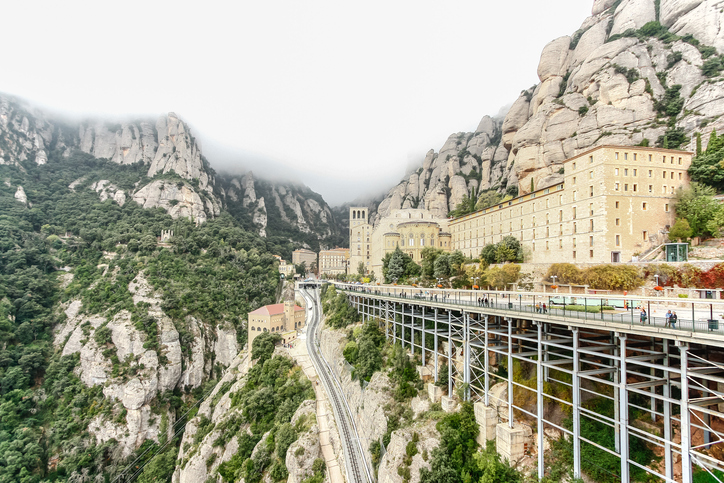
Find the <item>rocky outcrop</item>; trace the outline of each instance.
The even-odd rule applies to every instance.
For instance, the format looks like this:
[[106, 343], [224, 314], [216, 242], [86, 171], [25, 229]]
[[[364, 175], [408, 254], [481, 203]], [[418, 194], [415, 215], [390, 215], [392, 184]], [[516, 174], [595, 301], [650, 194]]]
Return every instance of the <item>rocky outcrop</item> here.
[[149, 122], [143, 121], [135, 124], [124, 123], [119, 125], [99, 122], [81, 124], [78, 129], [79, 149], [98, 158], [104, 158], [120, 164], [131, 164], [138, 163], [149, 164], [154, 158], [158, 145], [156, 140], [157, 136], [153, 125]]
[[160, 207], [164, 209], [174, 218], [183, 217], [189, 218], [199, 223], [204, 223], [207, 219], [207, 213], [205, 209], [205, 205], [198, 193], [183, 182], [173, 182], [166, 180], [156, 180], [148, 184], [133, 194], [133, 200], [145, 208], [151, 208]]
[[[247, 214], [254, 230], [262, 236], [273, 235], [289, 236], [290, 231], [299, 233], [301, 239], [309, 240], [308, 235], [313, 234], [321, 248], [331, 248], [339, 245], [342, 231], [332, 211], [322, 197], [303, 185], [279, 182], [271, 182], [255, 178], [251, 171], [241, 176], [220, 175], [219, 179], [227, 206], [232, 213], [242, 213]], [[317, 249], [317, 247], [302, 243], [300, 246]], [[269, 225], [276, 227], [269, 233]]]
[[[246, 354], [241, 354], [235, 358], [219, 382], [200, 406], [196, 417], [187, 423], [179, 452], [178, 463], [173, 476], [174, 483], [191, 483], [204, 482], [214, 473], [223, 462], [230, 460], [238, 450], [238, 439], [236, 435], [229, 437], [224, 445], [215, 445], [214, 441], [222, 435], [223, 430], [218, 425], [233, 418], [240, 417], [239, 409], [231, 409], [230, 395], [242, 388], [246, 381], [245, 376], [248, 370], [248, 358]], [[212, 422], [214, 426], [198, 443], [196, 441], [202, 417]], [[206, 463], [213, 460], [211, 464]]]
[[[130, 122], [118, 124], [96, 121], [73, 124], [50, 118], [11, 97], [0, 95], [0, 164], [18, 165], [29, 160], [40, 165], [47, 163], [50, 153], [70, 157], [75, 150], [120, 164], [142, 163], [148, 166], [147, 177], [152, 178], [158, 175], [166, 175], [163, 180], [156, 179], [143, 186], [136, 185], [121, 190], [113, 179], [89, 180], [85, 176], [71, 183], [67, 188], [75, 190], [88, 180], [88, 187], [96, 191], [102, 201], [111, 199], [122, 206], [129, 197], [149, 208], [160, 207], [168, 211], [174, 217], [190, 217], [200, 223], [220, 214], [221, 204], [214, 191], [214, 174], [203, 157], [199, 146], [187, 126], [173, 113], [160, 117], [155, 124], [147, 121]], [[173, 175], [179, 176], [183, 189], [161, 191], [174, 184]]]
[[[248, 424], [230, 424], [243, 419], [240, 406], [232, 407], [231, 395], [240, 390], [246, 384], [246, 375], [249, 368], [248, 354], [242, 353], [235, 357], [217, 385], [199, 407], [197, 415], [188, 422], [180, 447], [177, 466], [173, 476], [173, 483], [194, 483], [220, 480], [217, 470], [221, 464], [231, 459], [239, 449], [239, 436], [251, 430]], [[299, 482], [312, 473], [311, 469], [314, 462], [321, 454], [319, 439], [319, 431], [316, 421], [316, 401], [310, 400], [301, 403], [290, 421], [291, 426], [301, 430], [297, 439], [288, 448], [285, 461], [289, 474], [289, 482]], [[252, 457], [265, 447], [269, 433], [265, 433], [252, 451]], [[234, 427], [235, 434], [226, 434], [229, 426]], [[207, 425], [202, 430], [202, 421]]]
[[[146, 315], [156, 320], [158, 347], [147, 347], [148, 336], [137, 329], [129, 311], [123, 309], [111, 316], [84, 314], [81, 300], [72, 300], [65, 308], [66, 321], [56, 328], [54, 343], [62, 355], [79, 353], [80, 361], [76, 371], [82, 382], [88, 386], [101, 385], [104, 396], [115, 402], [113, 416], [99, 415], [90, 422], [89, 430], [99, 442], [117, 440], [123, 455], [129, 455], [148, 439], [159, 440], [161, 423], [151, 410], [151, 404], [159, 394], [181, 387], [198, 387], [209, 377], [212, 367], [204, 348], [210, 346], [210, 338], [216, 344], [213, 362], [226, 367], [237, 362], [236, 333], [233, 327], [220, 326], [213, 329], [194, 319], [186, 321], [196, 336], [189, 360], [184, 360], [178, 330], [171, 319], [161, 309], [161, 298], [150, 286], [141, 271], [128, 285], [135, 304], [147, 304]], [[108, 335], [101, 339], [95, 335], [103, 329]], [[105, 277], [113, 277], [114, 271], [106, 272]], [[168, 421], [172, 419], [170, 414], [161, 414]]]
[[15, 195], [14, 193], [14, 198], [19, 202], [25, 205], [28, 205], [28, 201], [27, 196], [22, 186], [18, 186]]
[[199, 189], [206, 192], [213, 183], [213, 179], [204, 164], [200, 149], [195, 139], [191, 136], [187, 126], [173, 113], [169, 113], [167, 117], [160, 117], [156, 124], [159, 142], [157, 150], [149, 168], [148, 176], [152, 177], [159, 173], [167, 173], [171, 171], [188, 180], [198, 180]]
[[342, 354], [343, 347], [341, 343], [345, 335], [344, 331], [327, 329], [321, 331], [320, 349], [340, 382], [348, 404], [352, 412], [367, 460], [371, 461], [369, 446], [372, 441], [378, 441], [387, 431], [387, 417], [384, 407], [389, 404], [396, 404], [391, 395], [391, 383], [387, 375], [382, 372], [375, 373], [366, 388], [362, 389], [358, 380], [353, 380], [350, 372]]
[[[101, 201], [106, 201], [107, 199], [111, 199], [121, 206], [125, 205], [126, 197], [124, 190], [120, 190], [117, 186], [113, 184], [108, 180], [100, 180], [91, 184], [91, 188], [98, 193]], [[77, 184], [82, 181], [77, 180], [69, 185], [69, 189], [74, 189]]]
[[415, 432], [419, 440], [415, 445], [417, 452], [412, 458], [412, 462], [409, 466], [410, 472], [410, 483], [420, 483], [420, 468], [430, 469], [430, 462], [432, 458], [432, 451], [439, 446], [440, 436], [435, 427], [436, 421], [427, 420], [416, 423], [409, 427], [403, 428], [392, 432], [389, 444], [386, 448], [386, 452], [381, 459], [378, 471], [378, 483], [402, 483], [406, 481], [398, 472], [398, 468], [404, 467], [404, 460], [407, 454], [407, 446], [413, 439]]
[[[720, 77], [705, 78], [702, 69], [705, 59], [697, 47], [683, 40], [664, 43], [655, 36], [637, 38], [630, 33], [657, 19], [677, 36], [691, 35], [704, 45], [715, 47], [720, 55], [724, 52], [724, 11], [719, 0], [660, 0], [658, 11], [655, 0], [595, 0], [591, 15], [573, 35], [556, 38], [543, 49], [537, 71], [541, 83], [522, 92], [502, 120], [484, 117], [474, 133], [458, 133], [450, 136], [438, 153], [428, 151], [420, 168], [391, 190], [379, 204], [371, 206], [371, 219], [375, 222], [395, 209], [415, 206], [433, 211], [438, 216], [444, 216], [457, 205], [464, 195], [489, 189], [512, 194], [521, 194], [562, 181], [561, 162], [598, 145], [609, 144], [634, 145], [644, 142], [661, 145], [669, 127], [667, 117], [661, 117], [656, 104], [665, 97], [667, 88], [680, 84], [684, 106], [674, 119], [674, 128], [688, 140], [698, 131], [706, 141], [712, 129], [724, 130], [724, 80]], [[679, 147], [692, 150], [687, 140]]]
[[[17, 165], [21, 162], [29, 160], [39, 165], [45, 164], [48, 159], [48, 148], [54, 140], [55, 128], [41, 112], [22, 106], [13, 99], [0, 95], [0, 164]], [[56, 144], [62, 144], [62, 139], [56, 139]]]
[[[288, 483], [299, 483], [303, 481], [308, 477], [313, 475], [312, 467], [316, 459], [323, 457], [320, 441], [318, 424], [313, 424], [309, 430], [301, 434], [295, 442], [291, 444], [287, 451], [285, 462], [289, 474]], [[316, 415], [316, 402], [312, 400], [308, 400], [303, 403], [296, 412], [291, 423], [294, 426], [299, 418], [303, 415], [310, 418]]]

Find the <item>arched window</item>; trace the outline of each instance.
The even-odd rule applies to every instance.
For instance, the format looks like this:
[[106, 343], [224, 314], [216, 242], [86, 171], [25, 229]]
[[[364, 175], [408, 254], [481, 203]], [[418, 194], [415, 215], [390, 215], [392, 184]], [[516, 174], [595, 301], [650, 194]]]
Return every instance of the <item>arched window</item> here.
[[356, 211], [353, 211], [353, 219], [356, 219]]
[[265, 327], [263, 331], [266, 332], [267, 332], [267, 330]]
[[361, 213], [363, 220], [365, 217], [365, 213], [363, 210]]

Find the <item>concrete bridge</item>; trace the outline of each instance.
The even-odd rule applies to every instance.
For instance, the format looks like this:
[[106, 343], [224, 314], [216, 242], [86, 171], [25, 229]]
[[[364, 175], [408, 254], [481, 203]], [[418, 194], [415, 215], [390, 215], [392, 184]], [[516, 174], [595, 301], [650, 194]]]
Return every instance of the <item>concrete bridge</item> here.
[[[388, 340], [401, 344], [420, 359], [419, 373], [428, 381], [428, 394], [449, 410], [459, 397], [473, 402], [480, 431], [479, 442], [495, 439], [499, 454], [513, 462], [523, 457], [536, 441], [538, 448], [544, 448], [544, 433], [553, 430], [566, 435], [572, 443], [574, 477], [581, 477], [581, 449], [587, 445], [620, 458], [619, 480], [628, 482], [637, 467], [667, 482], [691, 483], [694, 464], [710, 472], [724, 469], [724, 322], [724, 301], [709, 299], [674, 299], [634, 296], [615, 296], [619, 310], [605, 310], [608, 300], [599, 295], [576, 295], [575, 305], [551, 293], [462, 291], [389, 286], [367, 286], [336, 284], [366, 320], [379, 320]], [[594, 420], [609, 428], [615, 443], [607, 446], [581, 436], [581, 422]], [[664, 457], [661, 462], [641, 462], [631, 459], [630, 446], [638, 438]], [[594, 412], [585, 403], [597, 397], [608, 401], [610, 409]], [[538, 477], [546, 475], [545, 451], [537, 450]], [[678, 322], [672, 327], [664, 316], [668, 309], [677, 312]], [[571, 426], [561, 424], [561, 408], [573, 417]], [[447, 365], [447, 381], [440, 381], [441, 369]], [[642, 321], [640, 308], [646, 309], [647, 317]], [[447, 396], [441, 396], [440, 385], [447, 389]]]

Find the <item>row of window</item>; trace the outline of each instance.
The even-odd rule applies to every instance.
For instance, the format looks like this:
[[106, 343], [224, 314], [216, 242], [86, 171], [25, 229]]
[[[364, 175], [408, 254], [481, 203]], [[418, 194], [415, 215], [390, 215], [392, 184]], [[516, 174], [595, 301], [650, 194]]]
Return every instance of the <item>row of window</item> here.
[[[466, 231], [462, 234], [458, 233], [453, 236], [454, 241], [458, 242], [469, 239], [475, 239], [480, 236], [484, 237], [488, 235], [486, 227], [482, 227], [482, 235], [477, 229], [473, 237], [473, 231]], [[594, 216], [594, 204], [590, 202], [588, 209], [589, 216]], [[572, 207], [572, 219], [577, 219], [578, 215], [577, 206]], [[648, 202], [642, 202], [641, 207], [642, 211], [648, 211], [649, 206]], [[558, 217], [558, 223], [563, 222], [563, 210], [559, 210]], [[550, 214], [546, 213], [545, 225], [550, 224]], [[533, 228], [537, 226], [535, 216], [533, 216], [531, 226]], [[503, 224], [499, 224], [499, 229], [498, 234], [503, 234]], [[668, 203], [664, 204], [665, 212], [669, 212], [670, 208]], [[496, 235], [493, 224], [489, 235]], [[523, 220], [520, 220], [520, 230], [524, 230]], [[574, 234], [578, 228], [575, 221], [573, 225]], [[614, 207], [618, 209], [621, 203], [617, 200]], [[512, 222], [509, 222], [509, 232], [513, 231]], [[617, 227], [620, 222], [620, 218], [615, 218]], [[593, 220], [589, 220], [591, 224], [591, 231], [593, 231]], [[535, 229], [534, 231], [534, 239], [535, 237]]]
[[[662, 194], [674, 194], [676, 187], [673, 185], [670, 186], [664, 185], [662, 187]], [[614, 185], [614, 191], [620, 191], [621, 189], [620, 183], [616, 182]], [[629, 191], [629, 184], [624, 182], [623, 189], [624, 193]], [[634, 193], [638, 192], [638, 184], [633, 184], [631, 187]], [[653, 193], [653, 185], [648, 185], [648, 193]]]
[[[629, 153], [624, 151], [623, 156], [623, 160], [629, 160]], [[654, 158], [652, 154], [648, 154], [648, 162], [653, 162]], [[667, 155], [662, 155], [662, 163], [666, 163], [667, 159]], [[615, 152], [615, 159], [618, 160], [621, 158], [619, 152]], [[670, 164], [674, 164], [675, 158], [674, 156], [670, 156]], [[678, 157], [678, 164], [681, 165], [683, 161], [683, 157]], [[637, 153], [633, 153], [633, 160], [636, 161], [638, 160]]]

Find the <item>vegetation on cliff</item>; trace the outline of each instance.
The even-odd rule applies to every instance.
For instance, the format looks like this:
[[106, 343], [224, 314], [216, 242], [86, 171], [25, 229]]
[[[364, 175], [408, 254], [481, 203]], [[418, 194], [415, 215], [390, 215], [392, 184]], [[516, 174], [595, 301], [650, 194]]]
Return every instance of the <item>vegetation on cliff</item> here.
[[[88, 188], [92, 179], [110, 179], [121, 188], [128, 188], [144, 176], [145, 169], [138, 165], [123, 166], [77, 152], [66, 158], [53, 151], [47, 165], [0, 166], [0, 306], [0, 462], [0, 481], [34, 482], [47, 478], [63, 481], [73, 474], [116, 474], [124, 462], [114, 451], [113, 441], [99, 445], [86, 430], [90, 419], [99, 414], [122, 420], [124, 413], [102, 394], [102, 386], [84, 386], [76, 373], [78, 354], [61, 357], [52, 347], [53, 329], [66, 318], [56, 304], [80, 297], [85, 312], [110, 315], [125, 309], [132, 312], [137, 325], [152, 347], [160, 329], [147, 317], [141, 304], [135, 306], [127, 285], [142, 270], [154, 288], [163, 293], [163, 311], [172, 318], [187, 351], [193, 338], [185, 325], [188, 314], [212, 326], [224, 321], [238, 328], [239, 343], [246, 342], [242, 322], [248, 311], [273, 301], [278, 278], [267, 241], [241, 228], [230, 216], [224, 216], [197, 227], [185, 219], [174, 220], [161, 209], [144, 209], [132, 201], [120, 206], [111, 200], [100, 202], [98, 194]], [[186, 396], [180, 389], [157, 403], [180, 416], [201, 393], [201, 388]], [[169, 245], [157, 246], [157, 235], [170, 228], [175, 234]], [[109, 343], [109, 330], [101, 328], [93, 336], [103, 344]], [[29, 204], [15, 199], [17, 186], [23, 186]], [[59, 284], [59, 275], [67, 281], [67, 270], [74, 276], [67, 286]], [[68, 185], [82, 178], [89, 181], [79, 181], [72, 190]]]

